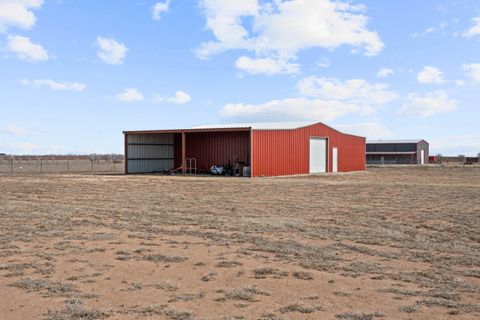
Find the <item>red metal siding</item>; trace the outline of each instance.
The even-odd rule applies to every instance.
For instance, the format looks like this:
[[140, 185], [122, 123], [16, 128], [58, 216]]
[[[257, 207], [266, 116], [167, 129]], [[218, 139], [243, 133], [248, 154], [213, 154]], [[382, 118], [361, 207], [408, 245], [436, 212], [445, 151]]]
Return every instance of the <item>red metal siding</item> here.
[[338, 147], [338, 172], [357, 171], [364, 171], [366, 159], [365, 138], [340, 133], [340, 132], [321, 124], [314, 125], [294, 130], [257, 130], [253, 131], [253, 157], [252, 176], [274, 176], [298, 174], [305, 174], [309, 173], [309, 145], [310, 137], [322, 137], [327, 138], [328, 149], [327, 162], [327, 171], [332, 172], [332, 148]]
[[241, 131], [233, 132], [204, 132], [186, 133], [186, 158], [196, 158], [197, 162], [197, 167], [200, 169], [208, 169], [213, 165], [226, 165], [230, 162], [233, 166], [236, 160], [250, 163], [250, 131]]

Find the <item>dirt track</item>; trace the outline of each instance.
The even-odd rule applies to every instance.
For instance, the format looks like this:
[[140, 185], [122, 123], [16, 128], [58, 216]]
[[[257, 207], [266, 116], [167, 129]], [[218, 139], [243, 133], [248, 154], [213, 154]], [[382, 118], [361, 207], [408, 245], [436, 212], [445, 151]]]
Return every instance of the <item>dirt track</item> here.
[[36, 175], [0, 176], [0, 319], [308, 319], [479, 319], [480, 312], [480, 168], [426, 168], [374, 168], [365, 173], [266, 179], [239, 179], [142, 176]]

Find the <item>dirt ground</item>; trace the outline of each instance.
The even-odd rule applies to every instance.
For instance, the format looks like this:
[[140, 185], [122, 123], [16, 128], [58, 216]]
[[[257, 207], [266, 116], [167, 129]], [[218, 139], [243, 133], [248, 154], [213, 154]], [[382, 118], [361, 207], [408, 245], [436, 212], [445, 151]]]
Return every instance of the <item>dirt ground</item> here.
[[345, 319], [349, 320], [404, 319], [480, 319], [480, 167], [430, 167], [372, 168], [364, 173], [257, 179], [237, 178], [100, 175], [0, 175], [0, 319], [9, 319], [166, 319], [181, 320], [204, 319]]

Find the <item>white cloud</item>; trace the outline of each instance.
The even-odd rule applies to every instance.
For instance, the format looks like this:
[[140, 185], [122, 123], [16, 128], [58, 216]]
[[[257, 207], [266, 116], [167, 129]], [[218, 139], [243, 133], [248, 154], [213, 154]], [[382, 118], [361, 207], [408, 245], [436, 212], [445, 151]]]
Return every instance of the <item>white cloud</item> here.
[[397, 95], [393, 92], [389, 90], [389, 85], [384, 83], [370, 83], [363, 79], [350, 79], [343, 82], [334, 78], [317, 78], [312, 76], [302, 79], [297, 86], [301, 95], [331, 100], [338, 100], [362, 106], [365, 112], [373, 112], [374, 106], [383, 105], [396, 99]]
[[331, 121], [343, 116], [354, 114], [362, 116], [375, 113], [376, 107], [396, 99], [397, 95], [389, 90], [388, 84], [376, 83], [372, 84], [362, 79], [354, 79], [343, 81], [332, 78], [317, 78], [312, 76], [302, 79], [297, 85], [299, 92], [303, 97], [274, 100], [258, 104], [231, 103], [222, 107], [220, 115], [225, 118], [233, 118], [246, 121], [285, 121], [306, 120]]
[[185, 104], [191, 101], [191, 96], [185, 92], [180, 90], [176, 92], [175, 96], [171, 97], [156, 97], [155, 100], [159, 102], [168, 102], [176, 104]]
[[161, 19], [161, 15], [169, 11], [169, 8], [170, 0], [168, 0], [164, 2], [156, 2], [152, 8], [152, 17], [153, 19], [158, 21]]
[[307, 120], [330, 121], [347, 114], [354, 113], [363, 113], [362, 108], [356, 105], [337, 101], [327, 101], [318, 99], [294, 98], [289, 99], [275, 100], [264, 103], [258, 104], [231, 103], [224, 106], [220, 111], [220, 115], [225, 118], [233, 118], [246, 121], [286, 121]]
[[442, 22], [437, 26], [433, 26], [428, 28], [422, 32], [420, 32], [414, 33], [409, 36], [413, 37], [421, 37], [434, 32], [440, 31], [444, 29], [448, 26], [448, 23], [444, 22]]
[[469, 156], [477, 156], [480, 152], [480, 135], [476, 134], [477, 135], [461, 135], [451, 136], [440, 138], [434, 139], [429, 141], [432, 150], [431, 154], [435, 154], [440, 153], [443, 155], [457, 155], [461, 154]]
[[472, 19], [473, 26], [462, 35], [465, 37], [469, 37], [480, 36], [480, 16]]
[[128, 88], [123, 91], [123, 92], [116, 95], [117, 100], [128, 103], [143, 101], [144, 97], [142, 93], [138, 90], [133, 88]]
[[293, 74], [298, 73], [299, 69], [299, 65], [294, 63], [290, 63], [285, 59], [261, 58], [252, 58], [244, 56], [238, 58], [234, 65], [241, 70], [253, 74], [265, 74], [269, 75], [280, 74]]
[[463, 80], [456, 80], [455, 82], [457, 86], [462, 87], [460, 86], [465, 86], [466, 84], [467, 83]]
[[30, 39], [26, 37], [14, 35], [9, 35], [7, 38], [7, 45], [6, 49], [10, 52], [14, 53], [18, 58], [31, 62], [45, 61], [49, 59], [48, 53], [41, 45], [32, 43]]
[[370, 139], [377, 138], [384, 138], [392, 135], [392, 133], [384, 124], [379, 121], [372, 121], [370, 122], [361, 122], [353, 124], [337, 124], [333, 127], [337, 128], [343, 132], [366, 137]]
[[[368, 19], [363, 13], [364, 7], [346, 2], [326, 0], [296, 0], [292, 1], [278, 0], [260, 4], [258, 0], [199, 0], [207, 20], [207, 28], [213, 32], [215, 40], [202, 43], [197, 52], [198, 57], [205, 58], [227, 50], [242, 49], [255, 53], [257, 59], [271, 59], [288, 61], [296, 59], [299, 51], [318, 47], [332, 50], [343, 45], [347, 45], [364, 49], [365, 55], [374, 55], [379, 53], [384, 45], [377, 33], [369, 30], [367, 26]], [[251, 23], [244, 23], [247, 18]], [[270, 68], [266, 68], [267, 72], [271, 72]]]
[[13, 143], [10, 142], [6, 143], [2, 143], [0, 140], [0, 148], [4, 151], [9, 154], [14, 154], [18, 155], [31, 154], [37, 153], [39, 148], [38, 146], [34, 144], [29, 142], [25, 142]]
[[77, 82], [59, 82], [49, 79], [37, 79], [33, 80], [27, 79], [22, 79], [20, 83], [23, 85], [27, 85], [36, 88], [48, 87], [52, 90], [59, 91], [67, 90], [74, 91], [82, 91], [86, 88], [85, 84]]
[[393, 70], [389, 68], [383, 67], [377, 72], [376, 76], [379, 78], [385, 78], [390, 76], [394, 74], [395, 73], [394, 70]]
[[0, 0], [0, 33], [7, 32], [10, 27], [16, 27], [24, 29], [29, 29], [34, 26], [36, 21], [36, 17], [33, 12], [34, 9], [39, 9], [43, 4], [44, 0]]
[[2, 131], [7, 134], [17, 136], [23, 136], [30, 135], [31, 133], [29, 130], [23, 127], [20, 127], [16, 125], [13, 124], [8, 126]]
[[442, 71], [439, 69], [435, 67], [429, 66], [425, 66], [422, 71], [417, 74], [417, 81], [422, 84], [440, 84], [445, 82]]
[[466, 71], [466, 75], [471, 78], [476, 82], [480, 82], [480, 64], [478, 63], [473, 63], [471, 64], [465, 64], [462, 66], [465, 71]]
[[123, 64], [128, 49], [125, 45], [118, 42], [115, 39], [111, 38], [97, 37], [97, 44], [99, 48], [97, 55], [102, 61], [108, 64], [116, 65]]
[[321, 68], [328, 68], [330, 65], [330, 61], [328, 59], [324, 58], [322, 58], [317, 64], [318, 67]]
[[434, 91], [424, 95], [414, 94], [410, 94], [407, 99], [408, 101], [402, 107], [398, 112], [399, 115], [428, 117], [436, 114], [454, 111], [458, 108], [458, 101], [454, 99], [451, 99], [445, 91]]
[[169, 98], [167, 101], [177, 104], [183, 104], [187, 103], [191, 101], [191, 96], [186, 93], [182, 91], [177, 91], [174, 97]]

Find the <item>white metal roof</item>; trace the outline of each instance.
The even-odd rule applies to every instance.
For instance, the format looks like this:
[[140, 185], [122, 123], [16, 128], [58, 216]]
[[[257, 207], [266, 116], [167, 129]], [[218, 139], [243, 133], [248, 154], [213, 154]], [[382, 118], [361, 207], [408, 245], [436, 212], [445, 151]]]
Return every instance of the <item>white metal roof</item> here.
[[367, 144], [371, 143], [372, 144], [416, 144], [424, 140], [421, 139], [416, 139], [418, 140], [413, 139], [409, 140], [403, 139], [405, 140], [399, 139], [397, 140], [367, 140]]
[[308, 122], [262, 122], [242, 123], [220, 124], [206, 125], [202, 125], [189, 128], [190, 129], [219, 129], [242, 128], [251, 128], [254, 130], [285, 130], [296, 129], [312, 125], [318, 123], [317, 121], [310, 121]]

